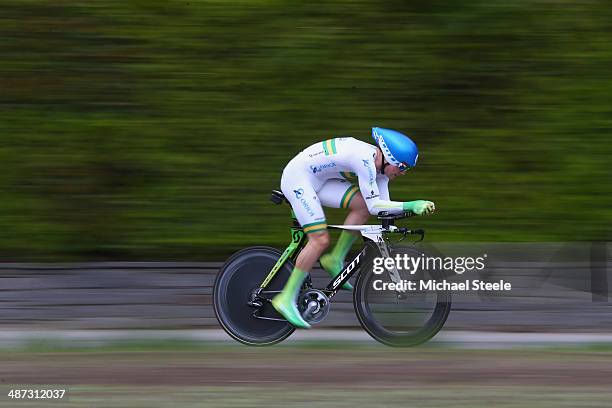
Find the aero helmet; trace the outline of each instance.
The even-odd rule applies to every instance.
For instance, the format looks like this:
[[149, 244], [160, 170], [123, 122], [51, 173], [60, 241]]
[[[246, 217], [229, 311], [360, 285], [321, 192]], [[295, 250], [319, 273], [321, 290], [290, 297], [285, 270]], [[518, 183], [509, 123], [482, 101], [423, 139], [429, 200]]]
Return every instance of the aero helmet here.
[[401, 133], [394, 130], [377, 127], [372, 127], [372, 135], [377, 144], [380, 148], [385, 158], [391, 165], [406, 169], [406, 167], [411, 168], [415, 166], [418, 158], [418, 149], [415, 143], [408, 137]]

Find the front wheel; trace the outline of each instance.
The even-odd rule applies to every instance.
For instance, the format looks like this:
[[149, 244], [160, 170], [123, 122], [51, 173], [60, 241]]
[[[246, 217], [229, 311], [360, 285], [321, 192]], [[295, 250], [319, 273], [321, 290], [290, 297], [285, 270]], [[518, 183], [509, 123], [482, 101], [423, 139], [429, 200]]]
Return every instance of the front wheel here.
[[[233, 338], [247, 345], [260, 346], [275, 344], [287, 338], [296, 329], [286, 321], [260, 319], [253, 315], [256, 309], [248, 304], [252, 294], [261, 284], [281, 256], [280, 252], [273, 248], [267, 247], [250, 247], [242, 250], [231, 256], [221, 268], [214, 283], [213, 294], [213, 302], [215, 314], [223, 329]], [[287, 260], [268, 285], [265, 291], [280, 291], [286, 282], [293, 268], [292, 263]], [[260, 311], [262, 316], [282, 319], [269, 302], [263, 302], [263, 306]]]
[[[400, 294], [394, 290], [380, 290], [385, 282], [390, 284], [391, 280], [388, 273], [380, 274], [373, 274], [371, 262], [365, 264], [358, 277], [354, 291], [354, 305], [357, 316], [363, 328], [375, 339], [380, 342], [391, 346], [404, 347], [415, 346], [425, 342], [434, 336], [443, 326], [449, 314], [451, 306], [451, 293], [447, 291], [433, 291], [415, 290]], [[414, 281], [418, 285], [418, 280], [440, 279], [442, 274], [438, 271], [429, 271], [419, 270], [412, 274], [404, 270], [399, 270], [401, 280]], [[422, 256], [422, 251], [410, 246], [401, 250], [409, 256], [418, 258]]]

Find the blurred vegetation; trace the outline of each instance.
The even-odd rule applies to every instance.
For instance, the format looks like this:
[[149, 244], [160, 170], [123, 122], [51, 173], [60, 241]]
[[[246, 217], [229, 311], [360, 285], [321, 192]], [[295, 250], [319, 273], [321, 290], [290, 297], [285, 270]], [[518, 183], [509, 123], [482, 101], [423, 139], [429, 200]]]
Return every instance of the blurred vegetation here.
[[[390, 186], [393, 199], [434, 199], [440, 212], [413, 222], [428, 230], [428, 240], [534, 241], [611, 240], [610, 161], [612, 34], [612, 6], [605, 0], [427, 1], [423, 2], [354, 0], [315, 2], [267, 1], [59, 1], [5, 0], [0, 17], [0, 185], [2, 189], [0, 249], [4, 260], [143, 259], [219, 260], [240, 247], [257, 244], [281, 246], [287, 242], [288, 210], [269, 204], [269, 190], [278, 186], [283, 165], [303, 147], [326, 138], [348, 134], [369, 142], [371, 125], [395, 128], [412, 136], [422, 149], [418, 167]], [[342, 211], [330, 211], [331, 222], [342, 221]]]

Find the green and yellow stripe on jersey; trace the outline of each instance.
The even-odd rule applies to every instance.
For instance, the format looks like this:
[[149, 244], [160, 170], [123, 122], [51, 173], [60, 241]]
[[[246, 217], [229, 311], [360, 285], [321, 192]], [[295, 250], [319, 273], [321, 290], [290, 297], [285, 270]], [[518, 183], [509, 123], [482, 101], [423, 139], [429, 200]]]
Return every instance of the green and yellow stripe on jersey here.
[[336, 143], [336, 139], [329, 139], [322, 142], [322, 146], [325, 154], [327, 156], [334, 154], [337, 154]]
[[358, 187], [354, 185], [351, 185], [346, 191], [343, 196], [340, 203], [340, 207], [343, 208], [348, 208], [352, 200], [359, 191], [360, 191]]
[[315, 232], [322, 231], [327, 229], [327, 225], [325, 220], [321, 222], [317, 222], [303, 225], [303, 231], [307, 234]]
[[356, 173], [352, 172], [340, 172], [341, 177], [348, 181], [354, 182], [358, 180]]

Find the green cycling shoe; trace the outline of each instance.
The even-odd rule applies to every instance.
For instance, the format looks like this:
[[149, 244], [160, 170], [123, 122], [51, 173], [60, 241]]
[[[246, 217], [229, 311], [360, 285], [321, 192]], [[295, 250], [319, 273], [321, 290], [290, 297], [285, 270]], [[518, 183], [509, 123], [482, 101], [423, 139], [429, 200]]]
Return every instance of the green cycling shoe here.
[[[334, 278], [339, 274], [340, 274], [343, 268], [343, 262], [335, 257], [331, 254], [325, 254], [320, 257], [319, 261], [324, 270], [330, 274]], [[343, 284], [342, 289], [352, 291], [353, 287], [351, 283], [347, 281]]]
[[303, 282], [307, 274], [299, 269], [298, 268], [294, 268], [285, 286], [281, 292], [273, 298], [271, 302], [274, 308], [290, 323], [294, 326], [300, 328], [311, 328], [310, 324], [303, 319], [297, 307], [297, 299]]
[[295, 300], [290, 297], [285, 296], [281, 293], [273, 298], [271, 303], [276, 310], [290, 323], [294, 326], [299, 328], [303, 328], [307, 329], [311, 327], [301, 316], [300, 312], [298, 311], [297, 306]]

